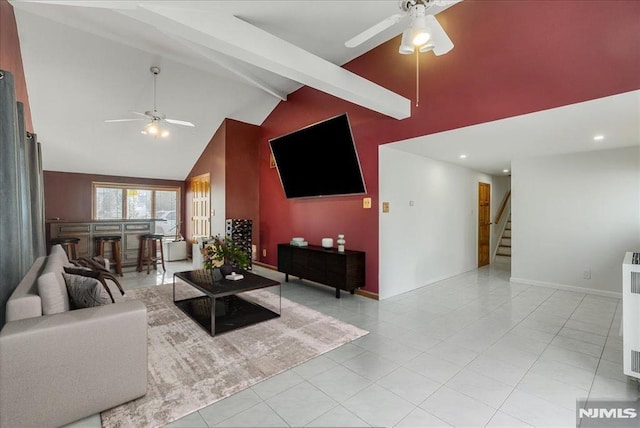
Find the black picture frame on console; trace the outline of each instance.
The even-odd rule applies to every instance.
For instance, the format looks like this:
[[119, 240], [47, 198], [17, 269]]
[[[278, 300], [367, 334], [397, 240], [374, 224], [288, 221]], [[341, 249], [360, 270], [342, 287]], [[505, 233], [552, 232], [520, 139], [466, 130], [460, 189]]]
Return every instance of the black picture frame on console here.
[[285, 195], [288, 199], [366, 194], [366, 189], [361, 167], [348, 116], [344, 113], [285, 135], [274, 138], [269, 141], [270, 147]]

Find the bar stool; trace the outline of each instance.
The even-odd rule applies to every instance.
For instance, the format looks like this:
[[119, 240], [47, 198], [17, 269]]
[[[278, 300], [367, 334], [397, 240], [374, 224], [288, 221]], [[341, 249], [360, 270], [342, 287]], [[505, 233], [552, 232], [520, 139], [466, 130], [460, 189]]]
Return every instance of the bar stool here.
[[[145, 263], [147, 266], [147, 274], [149, 274], [151, 265], [153, 264], [153, 268], [157, 270], [157, 262], [161, 260], [163, 271], [166, 272], [163, 250], [162, 240], [165, 235], [157, 234], [148, 234], [140, 236], [140, 246], [137, 271], [141, 272]], [[160, 248], [160, 257], [157, 256], [158, 250], [158, 243]]]
[[123, 276], [121, 261], [121, 236], [117, 235], [112, 236], [95, 236], [96, 250], [96, 256], [100, 256], [104, 258], [105, 252], [104, 253], [105, 243], [111, 243], [112, 255], [115, 265], [116, 273], [121, 276]]
[[66, 237], [62, 238], [57, 238], [51, 239], [51, 244], [54, 245], [60, 244], [66, 253], [69, 260], [75, 260], [78, 258], [77, 253], [77, 248], [79, 241], [80, 243], [80, 238], [72, 237]]

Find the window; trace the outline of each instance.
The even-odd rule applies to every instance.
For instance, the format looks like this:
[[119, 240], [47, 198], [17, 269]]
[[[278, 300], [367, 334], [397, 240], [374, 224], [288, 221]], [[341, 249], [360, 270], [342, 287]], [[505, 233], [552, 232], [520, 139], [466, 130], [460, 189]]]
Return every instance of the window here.
[[93, 182], [93, 219], [112, 219], [116, 220], [127, 219], [148, 219], [153, 218], [165, 220], [157, 223], [155, 233], [167, 235], [175, 235], [177, 231], [180, 203], [180, 187], [169, 187], [131, 184]]
[[94, 205], [95, 209], [94, 214], [94, 219], [119, 219], [123, 218], [122, 196], [123, 192], [122, 189], [100, 187], [96, 187], [94, 194]]
[[127, 215], [126, 218], [131, 219], [142, 219], [155, 218], [153, 206], [153, 190], [133, 189], [127, 189], [126, 192], [127, 196], [126, 201], [126, 211]]

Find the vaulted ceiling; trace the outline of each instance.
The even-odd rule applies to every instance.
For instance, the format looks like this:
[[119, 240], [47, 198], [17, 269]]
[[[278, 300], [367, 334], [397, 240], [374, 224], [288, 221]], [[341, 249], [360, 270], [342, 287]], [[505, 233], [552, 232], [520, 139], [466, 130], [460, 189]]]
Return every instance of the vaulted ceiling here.
[[[306, 85], [399, 120], [410, 115], [409, 100], [340, 67], [340, 66], [398, 35], [405, 27], [399, 22], [356, 48], [345, 48], [344, 42], [382, 19], [399, 12], [397, 0], [364, 1], [360, 0], [328, 1], [292, 0], [269, 1], [39, 0], [11, 0], [16, 16], [35, 132], [43, 143], [45, 169], [50, 170], [183, 180], [219, 125], [227, 117], [258, 125], [293, 91]], [[565, 129], [565, 140], [549, 142], [551, 153], [586, 149], [574, 143], [581, 140], [589, 116], [611, 125], [628, 138], [615, 140], [618, 145], [639, 144], [638, 118], [640, 97], [636, 91], [625, 98], [600, 99], [597, 103], [568, 110], [541, 112], [521, 122], [501, 121], [414, 139], [399, 147], [425, 156], [460, 163], [492, 174], [502, 170], [514, 156], [543, 154], [544, 145], [520, 137], [528, 122], [537, 130]], [[162, 68], [157, 81], [157, 109], [169, 117], [194, 122], [195, 128], [172, 126], [169, 139], [154, 139], [140, 133], [145, 122], [104, 123], [106, 119], [136, 118], [132, 111], [144, 112], [153, 108], [153, 77], [149, 70], [152, 65]], [[458, 160], [458, 153], [465, 151], [464, 142], [485, 138], [487, 142], [473, 146], [483, 154]], [[445, 22], [445, 29], [454, 29], [455, 22]], [[438, 13], [446, 8], [435, 5], [431, 12]], [[464, 2], [447, 7], [465, 7]], [[392, 70], [393, 64], [380, 64]]]
[[[226, 1], [43, 1], [13, 0], [35, 129], [45, 146], [45, 169], [162, 178], [183, 179], [223, 119], [227, 117], [259, 125], [277, 104], [302, 85], [307, 85], [398, 119], [410, 116], [409, 100], [341, 68], [343, 64], [400, 33], [403, 24], [396, 25], [356, 48], [345, 48], [344, 42], [369, 26], [399, 11], [397, 1]], [[172, 126], [169, 140], [152, 139], [139, 132], [146, 122], [103, 123], [107, 119], [136, 118], [131, 112], [153, 110], [153, 77], [149, 70], [152, 65], [161, 67], [157, 82], [157, 108], [168, 117], [194, 122], [195, 128]], [[445, 7], [434, 6], [432, 12], [438, 12]]]

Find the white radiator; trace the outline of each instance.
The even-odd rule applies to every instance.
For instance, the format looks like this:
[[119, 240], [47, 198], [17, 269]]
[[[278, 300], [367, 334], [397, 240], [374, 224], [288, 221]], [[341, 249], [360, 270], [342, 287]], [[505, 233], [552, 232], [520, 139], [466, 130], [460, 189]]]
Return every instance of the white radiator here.
[[623, 353], [624, 375], [640, 378], [640, 252], [627, 252], [623, 262], [623, 289], [622, 293], [623, 299]]

